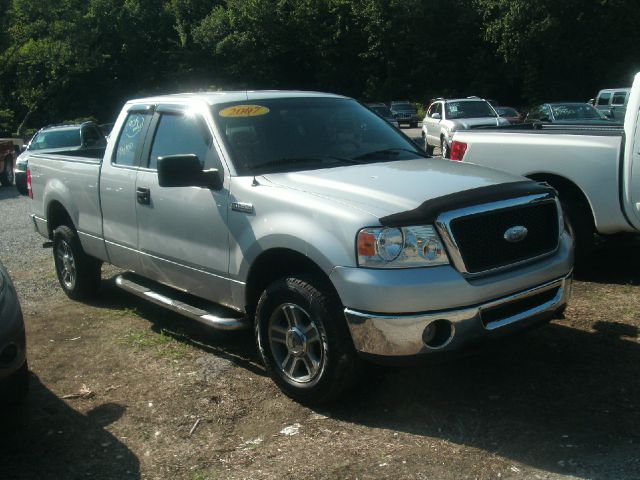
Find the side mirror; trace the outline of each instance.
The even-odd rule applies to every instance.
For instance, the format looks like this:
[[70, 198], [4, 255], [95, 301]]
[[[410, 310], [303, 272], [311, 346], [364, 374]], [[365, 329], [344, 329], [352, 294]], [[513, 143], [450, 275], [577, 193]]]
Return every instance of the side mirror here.
[[613, 117], [613, 113], [612, 110], [608, 110], [603, 112], [606, 118], [612, 119], [611, 118]]
[[433, 113], [431, 116], [432, 119], [439, 120], [441, 119], [441, 114], [436, 112], [437, 113]]
[[217, 169], [203, 170], [202, 165], [197, 155], [191, 154], [182, 154], [180, 155], [175, 155], [159, 157], [157, 163], [158, 179], [160, 187], [188, 187], [192, 186], [208, 188], [214, 190], [218, 190], [222, 188], [223, 184], [221, 175]]

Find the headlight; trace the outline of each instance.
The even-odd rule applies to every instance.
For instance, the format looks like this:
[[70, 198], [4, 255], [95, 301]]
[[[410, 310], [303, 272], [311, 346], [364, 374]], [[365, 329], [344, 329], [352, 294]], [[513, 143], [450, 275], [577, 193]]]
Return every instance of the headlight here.
[[413, 268], [448, 264], [449, 261], [441, 241], [433, 226], [429, 225], [394, 228], [385, 227], [365, 228], [360, 230], [357, 236], [357, 245], [358, 265], [362, 267], [377, 268]]

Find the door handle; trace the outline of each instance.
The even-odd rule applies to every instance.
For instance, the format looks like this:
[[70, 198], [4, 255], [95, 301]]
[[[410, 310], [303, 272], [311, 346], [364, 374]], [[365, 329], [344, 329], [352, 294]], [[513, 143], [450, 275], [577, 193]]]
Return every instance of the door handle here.
[[136, 190], [136, 194], [138, 203], [145, 205], [149, 205], [150, 203], [150, 189], [146, 187], [137, 187]]

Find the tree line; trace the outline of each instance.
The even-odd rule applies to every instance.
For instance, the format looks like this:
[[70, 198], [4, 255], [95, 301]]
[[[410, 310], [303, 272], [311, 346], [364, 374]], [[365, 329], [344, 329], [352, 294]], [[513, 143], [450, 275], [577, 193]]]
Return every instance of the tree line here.
[[0, 131], [25, 133], [46, 124], [90, 116], [102, 122], [111, 122], [127, 98], [156, 94], [213, 89], [308, 89], [341, 93], [367, 101], [411, 100], [425, 102], [434, 97], [477, 95], [496, 99], [505, 104], [524, 106], [543, 100], [589, 100], [600, 88], [630, 85], [632, 74], [640, 69], [640, 10], [636, 0], [176, 0], [0, 0]]

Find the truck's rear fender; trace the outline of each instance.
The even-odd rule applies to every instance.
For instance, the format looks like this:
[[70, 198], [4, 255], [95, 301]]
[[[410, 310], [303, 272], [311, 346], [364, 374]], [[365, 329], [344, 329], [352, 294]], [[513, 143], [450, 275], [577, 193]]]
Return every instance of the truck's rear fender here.
[[103, 240], [99, 236], [89, 232], [84, 229], [81, 221], [79, 207], [88, 208], [87, 202], [80, 205], [75, 201], [67, 185], [59, 179], [54, 178], [48, 181], [43, 194], [43, 203], [45, 206], [45, 211], [48, 237], [52, 240], [54, 230], [61, 225], [67, 225], [74, 229], [78, 234], [83, 250], [89, 255], [102, 259], [106, 259], [106, 254]]
[[586, 212], [586, 216], [590, 222], [591, 226], [595, 231], [595, 217], [593, 207], [589, 199], [582, 189], [576, 184], [570, 180], [562, 176], [554, 174], [541, 172], [527, 174], [526, 177], [539, 182], [545, 182], [555, 188], [562, 203], [572, 202], [576, 204], [580, 207], [581, 211]]

